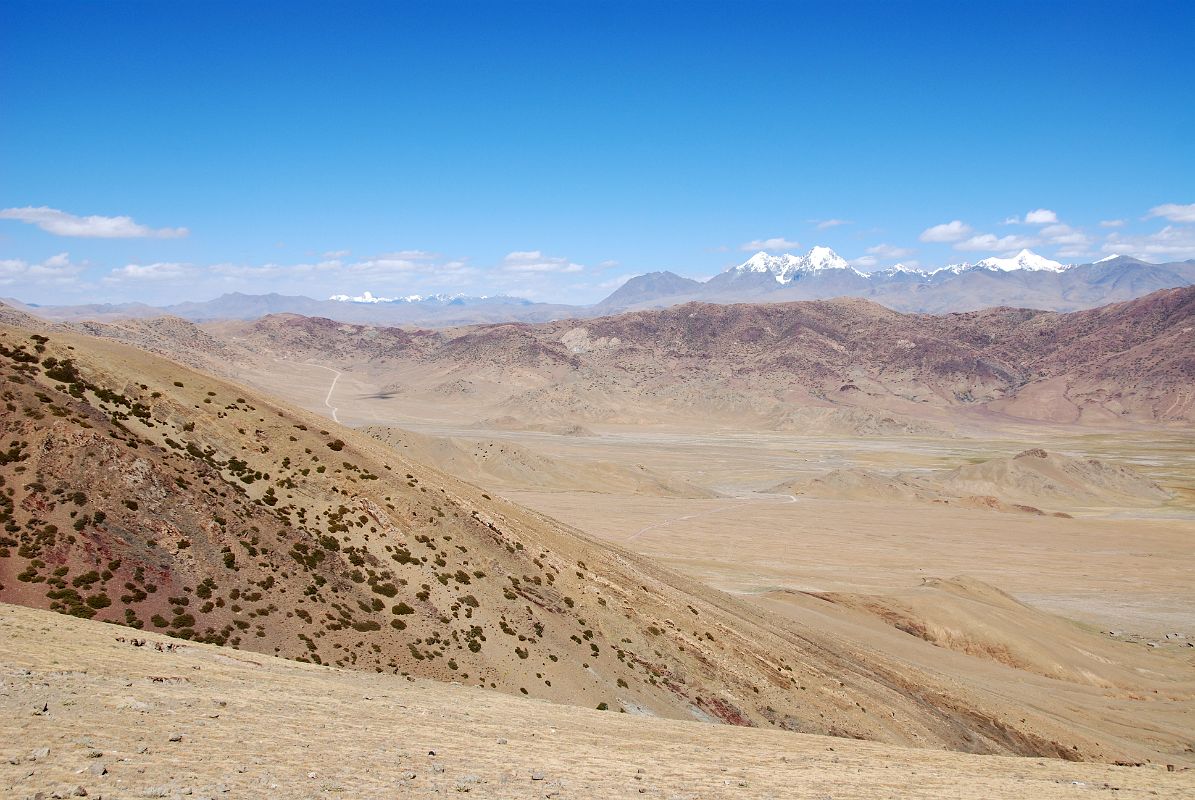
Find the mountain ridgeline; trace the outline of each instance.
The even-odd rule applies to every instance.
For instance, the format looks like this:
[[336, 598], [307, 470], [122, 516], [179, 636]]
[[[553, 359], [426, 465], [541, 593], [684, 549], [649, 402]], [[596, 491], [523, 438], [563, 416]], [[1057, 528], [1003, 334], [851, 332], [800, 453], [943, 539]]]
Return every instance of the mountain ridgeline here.
[[828, 248], [816, 247], [803, 256], [761, 253], [703, 283], [663, 271], [633, 278], [597, 305], [604, 312], [662, 308], [692, 301], [719, 303], [750, 302], [778, 302], [846, 297], [866, 298], [898, 311], [938, 313], [969, 311], [1001, 305], [1060, 311], [1078, 310], [1133, 299], [1160, 289], [1180, 287], [1195, 283], [1195, 261], [1152, 264], [1125, 256], [1113, 256], [1093, 263], [1067, 266], [1025, 250], [1011, 258], [991, 258], [930, 271], [898, 265], [869, 273], [860, 272]]
[[[909, 420], [955, 421], [1005, 419], [1108, 425], [1187, 424], [1195, 418], [1195, 287], [1160, 291], [1129, 302], [1071, 313], [1005, 308], [945, 315], [902, 314], [861, 299], [730, 305], [696, 303], [585, 320], [475, 326], [447, 331], [420, 331], [352, 325], [286, 314], [211, 329], [253, 369], [270, 369], [270, 359], [310, 360], [364, 373], [404, 403], [430, 403], [443, 410], [459, 408], [464, 423], [504, 417], [564, 423], [674, 424], [686, 420], [772, 430], [803, 430], [817, 424], [922, 430]], [[185, 336], [174, 347], [187, 353]]]
[[32, 306], [11, 298], [0, 298], [10, 306], [53, 321], [102, 321], [172, 315], [196, 322], [257, 319], [271, 314], [292, 313], [360, 324], [413, 325], [438, 328], [513, 321], [534, 322], [601, 316], [624, 311], [665, 308], [693, 301], [712, 303], [769, 303], [842, 297], [866, 298], [898, 311], [932, 313], [967, 311], [1001, 305], [1059, 311], [1074, 311], [1132, 299], [1158, 290], [1195, 284], [1195, 260], [1155, 264], [1124, 256], [1111, 256], [1093, 263], [1066, 266], [1026, 250], [1010, 258], [991, 258], [930, 271], [898, 264], [879, 271], [862, 273], [827, 247], [815, 247], [802, 256], [758, 254], [702, 282], [661, 270], [634, 277], [596, 304], [543, 303], [510, 296], [418, 295], [389, 299], [366, 293], [356, 296], [340, 294], [324, 299], [274, 293], [257, 295], [233, 292], [211, 300], [156, 306], [139, 303], [110, 303], [64, 306]]

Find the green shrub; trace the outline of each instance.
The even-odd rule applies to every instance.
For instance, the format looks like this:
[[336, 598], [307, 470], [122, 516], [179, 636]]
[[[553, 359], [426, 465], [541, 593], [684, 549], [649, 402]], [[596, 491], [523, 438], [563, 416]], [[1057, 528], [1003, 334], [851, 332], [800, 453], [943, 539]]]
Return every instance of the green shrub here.
[[89, 596], [86, 600], [87, 605], [94, 609], [101, 609], [110, 606], [112, 603], [111, 599], [104, 593], [99, 593]]

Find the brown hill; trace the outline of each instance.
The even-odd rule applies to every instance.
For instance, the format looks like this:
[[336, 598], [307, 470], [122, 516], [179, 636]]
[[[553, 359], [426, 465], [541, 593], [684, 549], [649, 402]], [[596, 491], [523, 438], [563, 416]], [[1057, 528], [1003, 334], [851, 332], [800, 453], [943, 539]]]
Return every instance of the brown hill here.
[[1068, 506], [1154, 506], [1169, 499], [1169, 493], [1155, 483], [1128, 467], [1094, 459], [1068, 457], [1034, 448], [1008, 458], [991, 459], [980, 463], [962, 466], [937, 477], [934, 481], [945, 490], [960, 495], [995, 495], [1008, 502]]
[[[350, 431], [320, 429], [320, 419], [276, 404], [247, 390], [118, 344], [66, 334], [42, 335], [7, 327], [0, 329], [6, 405], [0, 432], [6, 532], [0, 546], [0, 597], [9, 601], [319, 663], [416, 674], [593, 706], [603, 703], [665, 716], [694, 716], [767, 724], [759, 699], [787, 691], [793, 666], [780, 638], [763, 650], [742, 638], [735, 617], [671, 584], [680, 581], [624, 553], [609, 553], [558, 525], [411, 460], [378, 442]], [[670, 620], [703, 617], [683, 630]], [[736, 704], [720, 687], [738, 684]], [[772, 706], [794, 710], [794, 697]]]
[[289, 315], [214, 327], [218, 337], [264, 355], [350, 368], [405, 404], [430, 404], [456, 419], [513, 416], [526, 421], [681, 424], [686, 420], [761, 428], [802, 428], [794, 409], [860, 410], [878, 415], [891, 434], [922, 433], [918, 426], [930, 421], [930, 435], [951, 422], [989, 420], [996, 416], [1062, 423], [1184, 423], [1195, 419], [1195, 287], [1162, 291], [1134, 301], [1070, 314], [1001, 308], [942, 316], [901, 314], [860, 299], [730, 306], [694, 304], [581, 321], [480, 326], [432, 333], [349, 325]]
[[[366, 671], [401, 672], [590, 707], [957, 749], [1109, 760], [1181, 756], [1183, 734], [1168, 721], [1154, 721], [1148, 739], [1136, 733], [1139, 710], [1124, 696], [1074, 695], [1060, 707], [1042, 703], [1045, 685], [1022, 685], [1016, 674], [978, 683], [895, 657], [803, 622], [779, 619], [457, 480], [352, 430], [321, 430], [322, 419], [263, 398], [255, 392], [122, 345], [67, 333], [40, 333], [0, 325], [4, 412], [0, 425], [0, 599], [190, 639]], [[1160, 684], [1178, 717], [1183, 707], [1177, 684]]]

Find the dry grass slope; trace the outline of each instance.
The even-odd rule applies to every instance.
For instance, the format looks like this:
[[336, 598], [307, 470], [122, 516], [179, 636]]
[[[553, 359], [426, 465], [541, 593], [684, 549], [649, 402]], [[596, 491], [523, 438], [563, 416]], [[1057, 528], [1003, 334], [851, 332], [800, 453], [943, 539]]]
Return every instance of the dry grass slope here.
[[7, 605], [0, 607], [0, 793], [10, 797], [69, 796], [80, 787], [91, 797], [385, 797], [465, 794], [482, 798], [785, 798], [798, 800], [947, 797], [974, 800], [993, 798], [1187, 798], [1195, 794], [1195, 773], [1154, 766], [1130, 767], [961, 754], [788, 733], [649, 719], [545, 704], [463, 687], [301, 664], [271, 657], [251, 656]]

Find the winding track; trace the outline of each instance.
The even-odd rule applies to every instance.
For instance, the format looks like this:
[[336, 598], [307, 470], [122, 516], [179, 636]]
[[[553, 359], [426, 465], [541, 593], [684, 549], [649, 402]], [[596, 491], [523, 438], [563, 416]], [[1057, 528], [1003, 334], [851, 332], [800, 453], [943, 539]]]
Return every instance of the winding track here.
[[331, 399], [337, 383], [343, 373], [330, 367], [324, 365], [307, 362], [294, 362], [283, 359], [275, 359], [273, 360], [284, 363], [290, 363], [305, 366], [316, 367], [335, 373], [324, 400], [325, 406], [331, 410], [332, 419], [338, 424], [342, 424], [338, 417], [338, 408], [331, 405]]
[[342, 374], [340, 371], [321, 365], [311, 365], [317, 366], [335, 373], [334, 377], [330, 385], [324, 401], [325, 406], [330, 409], [333, 420], [339, 424], [338, 412], [338, 408], [332, 406], [330, 402], [337, 383]]

